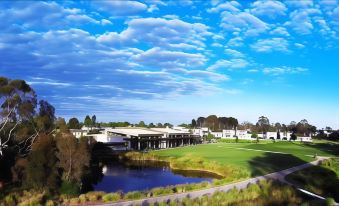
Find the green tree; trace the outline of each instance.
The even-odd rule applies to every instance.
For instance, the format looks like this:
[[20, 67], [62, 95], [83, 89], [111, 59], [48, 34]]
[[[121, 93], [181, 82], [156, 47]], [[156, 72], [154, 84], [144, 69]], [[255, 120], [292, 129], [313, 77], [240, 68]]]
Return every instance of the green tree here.
[[140, 121], [137, 125], [139, 127], [146, 127], [146, 125], [144, 121]]
[[88, 114], [85, 118], [84, 123], [84, 124], [87, 128], [91, 127], [92, 123], [92, 120]]
[[55, 108], [50, 104], [46, 101], [42, 100], [40, 101], [39, 102], [39, 114], [36, 118], [37, 125], [40, 131], [49, 132], [50, 132], [55, 129], [54, 123], [56, 118], [55, 117]]
[[89, 166], [90, 158], [90, 154], [86, 139], [80, 139], [79, 143], [78, 141], [72, 134], [68, 133], [58, 133], [56, 139], [57, 150], [58, 148], [57, 156], [59, 160], [59, 166], [63, 172], [62, 179], [68, 182], [75, 182], [79, 184], [81, 183], [81, 179], [84, 173], [85, 169]]
[[36, 141], [32, 144], [32, 150], [27, 159], [28, 162], [26, 170], [26, 177], [24, 181], [24, 185], [29, 188], [42, 189], [56, 190], [58, 186], [58, 182], [59, 178], [57, 167], [56, 149], [54, 139], [53, 141], [53, 136], [49, 135], [42, 134], [37, 137]]
[[197, 124], [196, 120], [194, 119], [192, 119], [191, 124], [192, 128], [196, 128]]
[[257, 133], [252, 133], [251, 138], [256, 139], [257, 144], [259, 141], [259, 137]]
[[80, 129], [81, 127], [79, 120], [77, 118], [73, 117], [74, 118], [69, 119], [68, 126], [69, 129]]
[[257, 126], [264, 135], [268, 130], [270, 126], [269, 119], [267, 117], [263, 116], [262, 116], [260, 117], [259, 118], [257, 124]]
[[95, 127], [96, 127], [96, 115], [93, 115], [91, 119], [91, 123], [92, 125], [90, 126]]
[[215, 136], [213, 134], [209, 133], [208, 134], [206, 138], [207, 141], [212, 141], [210, 140], [215, 139]]
[[0, 77], [0, 157], [3, 156], [6, 151], [14, 150], [22, 155], [27, 155], [31, 148], [30, 148], [32, 144], [38, 135], [39, 131], [35, 129], [34, 116], [36, 112], [37, 101], [37, 97], [35, 91], [23, 80], [11, 80], [5, 77]]

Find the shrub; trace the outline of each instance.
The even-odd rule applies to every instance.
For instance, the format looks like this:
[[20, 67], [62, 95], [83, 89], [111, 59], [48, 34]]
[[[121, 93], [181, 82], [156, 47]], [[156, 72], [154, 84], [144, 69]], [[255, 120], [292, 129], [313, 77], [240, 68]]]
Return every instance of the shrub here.
[[55, 206], [54, 202], [52, 200], [48, 200], [45, 204], [45, 206]]
[[85, 195], [88, 200], [91, 201], [96, 201], [102, 199], [102, 198], [105, 194], [105, 192], [97, 191], [94, 191], [86, 193], [86, 195]]
[[134, 192], [129, 192], [125, 194], [124, 198], [128, 200], [132, 200], [141, 199], [145, 197], [145, 194], [142, 193], [137, 191], [132, 191]]
[[104, 195], [102, 198], [104, 202], [115, 202], [121, 199], [121, 194], [117, 193], [111, 193]]
[[332, 198], [326, 198], [326, 205], [329, 206], [335, 206], [335, 200]]
[[59, 191], [60, 193], [61, 194], [68, 198], [77, 197], [80, 193], [79, 186], [75, 183], [64, 181], [63, 181]]

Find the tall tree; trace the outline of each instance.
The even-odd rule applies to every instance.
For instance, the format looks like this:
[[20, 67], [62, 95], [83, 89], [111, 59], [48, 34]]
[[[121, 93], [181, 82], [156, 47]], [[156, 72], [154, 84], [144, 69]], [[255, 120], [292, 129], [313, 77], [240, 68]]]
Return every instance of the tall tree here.
[[191, 124], [192, 128], [196, 128], [197, 124], [196, 120], [194, 119], [192, 119]]
[[270, 123], [268, 118], [264, 116], [260, 116], [262, 117], [259, 117], [257, 124], [257, 125], [260, 129], [260, 130], [263, 134], [267, 132], [270, 126]]
[[32, 146], [32, 151], [28, 157], [28, 162], [26, 170], [26, 176], [24, 182], [25, 185], [30, 188], [41, 189], [45, 189], [56, 190], [58, 186], [58, 182], [59, 176], [57, 168], [57, 159], [55, 154], [56, 150], [55, 143], [52, 135], [45, 135], [43, 134], [38, 136], [36, 140]]
[[199, 117], [197, 120], [197, 126], [201, 128], [202, 127], [204, 126], [205, 122], [205, 118], [203, 117]]
[[22, 155], [26, 155], [30, 150], [32, 144], [38, 135], [39, 131], [34, 124], [34, 119], [35, 111], [37, 104], [37, 99], [36, 95], [34, 91], [25, 81], [21, 80], [11, 80], [4, 77], [0, 77], [0, 157], [4, 155], [5, 150], [15, 149]]
[[238, 124], [239, 124], [237, 119], [232, 117], [229, 117], [228, 121], [229, 123], [233, 130], [234, 128], [235, 132], [236, 137], [237, 135], [237, 128]]
[[96, 115], [93, 115], [91, 119], [92, 127], [96, 127]]
[[80, 129], [81, 127], [79, 120], [77, 118], [73, 117], [74, 118], [69, 119], [68, 126], [69, 129]]
[[55, 114], [55, 108], [50, 104], [46, 101], [43, 100], [39, 101], [39, 116], [36, 117], [36, 121], [39, 129], [42, 131], [47, 132], [51, 132], [54, 128]]
[[84, 123], [84, 124], [88, 129], [92, 124], [92, 120], [88, 114], [85, 118]]
[[63, 172], [62, 180], [69, 182], [73, 182], [80, 183], [82, 178], [84, 174], [85, 168], [89, 166], [90, 159], [90, 155], [86, 139], [81, 139], [79, 143], [76, 138], [72, 134], [68, 133], [58, 133], [56, 139], [57, 150], [58, 148], [57, 156], [59, 160], [59, 166]]
[[137, 126], [140, 127], [146, 127], [146, 125], [144, 121], [140, 121]]
[[217, 131], [218, 125], [219, 127], [218, 121], [218, 117], [215, 115], [209, 115], [205, 120], [205, 122], [207, 126], [208, 127], [213, 131]]

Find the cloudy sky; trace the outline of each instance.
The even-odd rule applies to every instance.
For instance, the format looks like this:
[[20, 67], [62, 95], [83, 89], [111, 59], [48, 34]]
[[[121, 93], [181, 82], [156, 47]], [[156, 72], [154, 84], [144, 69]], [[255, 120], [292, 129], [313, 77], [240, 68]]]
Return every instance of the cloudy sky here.
[[40, 98], [46, 99], [56, 107], [57, 114], [66, 118], [78, 117], [82, 120], [86, 114], [96, 114], [99, 121], [164, 122], [178, 123], [190, 122], [192, 118], [212, 114], [237, 117], [241, 122], [246, 120], [256, 122], [260, 115], [268, 116], [272, 122], [288, 123], [293, 120], [298, 121], [304, 118], [319, 127], [329, 126], [339, 128], [339, 85], [338, 81], [339, 45], [339, 2], [334, 0], [312, 1], [272, 1], [166, 0], [120, 1], [53, 2], [25, 1], [0, 2], [0, 74], [12, 78], [25, 79], [34, 87]]

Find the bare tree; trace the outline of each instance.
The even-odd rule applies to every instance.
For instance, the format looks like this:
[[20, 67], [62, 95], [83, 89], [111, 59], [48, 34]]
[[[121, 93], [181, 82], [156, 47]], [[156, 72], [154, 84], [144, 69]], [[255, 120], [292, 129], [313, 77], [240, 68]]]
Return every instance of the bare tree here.
[[35, 113], [35, 109], [37, 105], [36, 95], [34, 91], [25, 81], [21, 80], [10, 80], [4, 77], [0, 77], [0, 156], [4, 156], [4, 150], [9, 147], [12, 146], [17, 148], [20, 154], [25, 154], [30, 151], [31, 146], [35, 139], [38, 135], [39, 131], [34, 125], [33, 117]]

